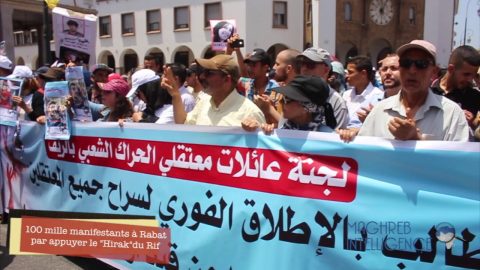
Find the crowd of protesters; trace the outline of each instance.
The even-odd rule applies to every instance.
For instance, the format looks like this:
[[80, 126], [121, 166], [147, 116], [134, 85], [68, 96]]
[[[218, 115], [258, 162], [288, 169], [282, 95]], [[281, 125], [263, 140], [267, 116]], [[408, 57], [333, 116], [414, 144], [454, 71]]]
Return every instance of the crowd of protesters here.
[[[345, 67], [325, 49], [311, 47], [301, 52], [294, 49], [287, 49], [278, 53], [273, 60], [262, 48], [255, 49], [244, 57], [240, 49], [231, 45], [241, 37], [236, 34], [227, 41], [227, 50], [209, 59], [196, 59], [189, 67], [173, 62], [162, 67], [155, 56], [145, 56], [144, 65], [127, 75], [118, 74], [105, 64], [97, 64], [85, 73], [84, 79], [88, 90], [89, 104], [94, 121], [118, 121], [122, 126], [127, 122], [142, 122], [162, 124], [180, 124], [242, 127], [248, 131], [262, 130], [269, 135], [274, 129], [288, 129], [337, 133], [341, 139], [347, 142], [354, 140], [357, 135], [402, 140], [480, 141], [480, 53], [476, 48], [464, 45], [453, 50], [443, 75], [438, 65], [435, 46], [426, 40], [415, 40], [403, 45], [377, 63], [377, 70], [368, 56], [358, 56], [347, 59]], [[65, 67], [76, 63], [39, 68], [34, 72], [26, 66], [14, 66], [7, 56], [0, 56], [0, 77], [23, 79], [24, 83], [19, 95], [11, 98], [18, 106], [20, 119], [45, 123], [45, 111], [43, 101], [43, 90], [47, 82], [65, 80]]]

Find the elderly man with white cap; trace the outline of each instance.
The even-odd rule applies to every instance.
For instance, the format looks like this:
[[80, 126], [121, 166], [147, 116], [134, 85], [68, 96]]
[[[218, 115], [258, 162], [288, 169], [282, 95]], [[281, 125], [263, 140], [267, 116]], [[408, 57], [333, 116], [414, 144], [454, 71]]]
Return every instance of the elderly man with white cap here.
[[434, 94], [430, 88], [430, 79], [437, 70], [436, 65], [436, 49], [434, 45], [424, 40], [414, 40], [396, 49], [399, 57], [400, 77], [402, 88], [399, 93], [384, 100], [376, 105], [366, 119], [359, 132], [360, 136], [372, 136], [402, 140], [433, 140], [456, 141], [469, 141], [469, 131], [466, 119], [462, 110], [457, 104], [442, 96]]

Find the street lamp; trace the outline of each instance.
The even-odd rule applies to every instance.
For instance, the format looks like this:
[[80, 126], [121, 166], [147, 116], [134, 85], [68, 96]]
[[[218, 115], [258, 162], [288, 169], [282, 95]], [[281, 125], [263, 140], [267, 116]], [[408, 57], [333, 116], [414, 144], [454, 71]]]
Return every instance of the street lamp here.
[[49, 9], [48, 5], [46, 1], [43, 1], [43, 45], [44, 43], [42, 57], [43, 62], [44, 66], [46, 64], [50, 65], [52, 62], [50, 50], [50, 40], [52, 39], [51, 30], [51, 26], [49, 22]]
[[42, 59], [44, 64], [48, 64], [48, 65], [52, 64], [52, 60], [50, 47], [50, 42], [52, 39], [52, 26], [49, 19], [50, 15], [49, 12], [49, 8], [52, 9], [57, 6], [60, 0], [44, 0], [43, 3], [43, 40], [44, 46], [43, 51], [43, 55]]

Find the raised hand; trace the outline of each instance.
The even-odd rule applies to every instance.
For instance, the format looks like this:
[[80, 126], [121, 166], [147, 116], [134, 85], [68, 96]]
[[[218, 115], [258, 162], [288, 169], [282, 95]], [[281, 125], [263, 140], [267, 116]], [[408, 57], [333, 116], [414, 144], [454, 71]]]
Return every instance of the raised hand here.
[[171, 67], [164, 66], [164, 73], [161, 80], [161, 87], [165, 88], [172, 97], [176, 96], [180, 96], [179, 86], [177, 85], [175, 77], [172, 72]]

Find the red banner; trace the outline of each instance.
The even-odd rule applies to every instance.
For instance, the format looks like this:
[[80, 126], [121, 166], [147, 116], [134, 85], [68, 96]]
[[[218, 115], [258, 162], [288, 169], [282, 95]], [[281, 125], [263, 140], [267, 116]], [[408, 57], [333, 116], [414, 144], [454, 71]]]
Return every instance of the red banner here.
[[264, 149], [179, 143], [98, 137], [73, 136], [70, 141], [45, 141], [48, 158], [86, 164], [109, 167], [155, 175], [233, 187], [276, 194], [335, 201], [348, 202], [353, 201], [356, 195], [358, 164], [353, 158], [293, 153], [283, 151]]

